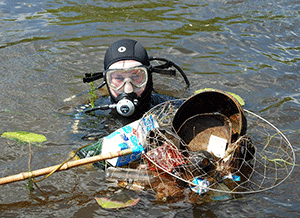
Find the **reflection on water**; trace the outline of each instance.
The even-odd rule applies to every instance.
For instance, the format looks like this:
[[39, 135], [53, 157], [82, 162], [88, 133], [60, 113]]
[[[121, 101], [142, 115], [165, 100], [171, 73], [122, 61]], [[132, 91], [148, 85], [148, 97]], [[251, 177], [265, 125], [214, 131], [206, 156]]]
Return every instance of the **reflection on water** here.
[[[259, 114], [283, 130], [295, 148], [297, 157], [299, 153], [299, 116], [300, 112], [299, 97], [300, 85], [299, 66], [299, 14], [300, 4], [293, 0], [283, 1], [253, 1], [207, 0], [199, 2], [191, 1], [105, 1], [83, 0], [60, 1], [52, 0], [21, 2], [0, 0], [0, 27], [1, 33], [0, 51], [1, 87], [0, 102], [0, 132], [21, 130], [44, 134], [48, 139], [42, 148], [33, 147], [33, 159], [31, 165], [35, 169], [57, 164], [66, 159], [71, 151], [87, 143], [83, 137], [86, 133], [104, 135], [123, 124], [107, 116], [85, 116], [85, 129], [74, 134], [72, 127], [74, 123], [74, 108], [86, 102], [87, 94], [78, 95], [91, 88], [81, 82], [84, 73], [101, 71], [104, 52], [111, 43], [118, 39], [127, 37], [139, 40], [147, 49], [152, 56], [169, 58], [184, 69], [192, 83], [190, 90], [184, 90], [180, 76], [175, 79], [154, 75], [155, 88], [159, 91], [178, 97], [186, 97], [192, 94], [195, 90], [207, 87], [216, 88], [236, 93], [243, 97], [246, 103], [246, 108]], [[19, 217], [23, 215], [46, 217], [52, 216], [71, 217], [118, 216], [134, 216], [201, 217], [227, 216], [238, 217], [251, 215], [255, 217], [272, 216], [296, 216], [299, 209], [297, 177], [298, 167], [288, 180], [276, 189], [264, 193], [246, 196], [242, 199], [225, 202], [219, 202], [202, 205], [192, 205], [181, 202], [170, 204], [159, 204], [155, 202], [153, 196], [142, 193], [142, 201], [135, 208], [116, 211], [107, 211], [100, 208], [94, 200], [94, 196], [112, 195], [116, 190], [104, 181], [102, 173], [94, 169], [80, 168], [66, 172], [59, 173], [40, 183], [41, 190], [36, 189], [31, 194], [24, 186], [26, 182], [15, 183], [1, 187], [0, 202], [0, 215]], [[28, 170], [28, 145], [15, 142], [0, 138], [1, 151], [0, 158], [0, 177]], [[74, 95], [78, 96], [67, 102], [62, 101]]]

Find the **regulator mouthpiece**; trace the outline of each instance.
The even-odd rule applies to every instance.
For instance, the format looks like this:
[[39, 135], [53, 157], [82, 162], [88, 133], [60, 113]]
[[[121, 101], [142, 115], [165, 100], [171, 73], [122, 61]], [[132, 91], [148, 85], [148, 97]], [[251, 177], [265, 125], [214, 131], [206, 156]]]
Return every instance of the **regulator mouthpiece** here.
[[131, 100], [124, 98], [122, 99], [117, 103], [116, 108], [117, 112], [121, 115], [125, 117], [131, 116], [134, 112], [135, 111], [135, 107], [134, 103]]
[[135, 111], [139, 104], [136, 93], [122, 93], [117, 97], [117, 101], [116, 108], [117, 112], [122, 116], [127, 117], [132, 115]]

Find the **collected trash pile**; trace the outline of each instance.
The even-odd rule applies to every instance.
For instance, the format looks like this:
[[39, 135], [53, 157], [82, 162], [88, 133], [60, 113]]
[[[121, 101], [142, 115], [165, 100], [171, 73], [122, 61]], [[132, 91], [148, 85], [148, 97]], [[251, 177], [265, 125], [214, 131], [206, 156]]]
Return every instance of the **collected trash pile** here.
[[[127, 190], [145, 191], [154, 193], [158, 201], [169, 202], [180, 200], [185, 200], [192, 203], [201, 203], [205, 201], [230, 199], [240, 194], [260, 192], [276, 187], [286, 180], [291, 173], [295, 165], [295, 153], [290, 143], [284, 134], [268, 121], [252, 112], [242, 108], [235, 97], [228, 93], [209, 89], [201, 92], [187, 99], [169, 101], [156, 106], [146, 113], [142, 118], [119, 129], [98, 141], [81, 148], [75, 153], [82, 159], [70, 161], [74, 156], [60, 164], [36, 170], [0, 178], [0, 185], [34, 178], [43, 175], [47, 175], [44, 179], [56, 172], [92, 163], [96, 166], [105, 170], [105, 176], [107, 181], [116, 183], [126, 189], [121, 189], [122, 192], [109, 199], [105, 197], [95, 197], [98, 204], [104, 208], [121, 208], [136, 205], [140, 198], [130, 196], [133, 192]], [[46, 137], [26, 132], [7, 132], [0, 136], [30, 142], [40, 142], [45, 141]]]
[[251, 112], [243, 109], [237, 101], [230, 94], [216, 90], [206, 90], [185, 100], [174, 100], [158, 105], [145, 114], [143, 118], [118, 130], [96, 143], [81, 150], [78, 155], [88, 157], [103, 153], [137, 147], [139, 152], [135, 152], [131, 155], [115, 158], [98, 164], [106, 171], [106, 181], [116, 182], [121, 186], [133, 190], [150, 190], [154, 192], [158, 201], [166, 201], [186, 198], [191, 202], [197, 202], [201, 199], [218, 200], [229, 199], [235, 194], [259, 192], [272, 188], [282, 183], [290, 174], [294, 166], [295, 158], [293, 149], [286, 137], [275, 127], [267, 121]]

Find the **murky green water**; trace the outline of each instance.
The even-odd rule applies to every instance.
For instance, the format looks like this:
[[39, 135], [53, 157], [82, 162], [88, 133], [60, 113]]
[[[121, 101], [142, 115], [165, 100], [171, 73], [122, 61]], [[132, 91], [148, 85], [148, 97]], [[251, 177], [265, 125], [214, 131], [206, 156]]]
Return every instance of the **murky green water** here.
[[[294, 147], [297, 157], [299, 157], [300, 100], [299, 51], [299, 19], [300, 3], [292, 0], [280, 1], [271, 0], [263, 1], [230, 0], [182, 1], [100, 1], [93, 0], [49, 1], [22, 1], [0, 0], [0, 89], [0, 133], [20, 130], [44, 134], [49, 140], [40, 147], [33, 147], [33, 156], [31, 167], [36, 169], [60, 163], [68, 157], [69, 152], [87, 143], [80, 133], [75, 134], [73, 130], [74, 118], [71, 114], [74, 108], [87, 100], [84, 94], [68, 102], [63, 102], [66, 98], [90, 89], [89, 85], [81, 83], [84, 73], [102, 70], [104, 52], [111, 43], [121, 38], [133, 38], [141, 42], [152, 56], [169, 58], [182, 67], [191, 81], [191, 89], [187, 91], [183, 89], [181, 78], [175, 79], [155, 77], [155, 85], [157, 89], [178, 97], [185, 97], [193, 94], [195, 90], [208, 87], [234, 92], [243, 97], [246, 103], [245, 107], [266, 118], [285, 133]], [[110, 185], [104, 182], [104, 175], [98, 170], [80, 168], [59, 173], [40, 183], [40, 191], [36, 189], [31, 193], [25, 188], [26, 182], [22, 182], [1, 186], [0, 203], [0, 216], [6, 217], [177, 217], [296, 217], [300, 215], [298, 168], [298, 165], [287, 181], [275, 189], [258, 194], [248, 195], [241, 199], [224, 202], [217, 202], [201, 205], [192, 205], [187, 203], [157, 204], [152, 196], [141, 195], [142, 199], [137, 206], [123, 210], [111, 211], [102, 209], [96, 204], [94, 197], [115, 191]], [[0, 138], [0, 177], [19, 173], [28, 169], [28, 145]], [[92, 132], [100, 131], [103, 135], [115, 127], [105, 118], [89, 117], [87, 127]]]

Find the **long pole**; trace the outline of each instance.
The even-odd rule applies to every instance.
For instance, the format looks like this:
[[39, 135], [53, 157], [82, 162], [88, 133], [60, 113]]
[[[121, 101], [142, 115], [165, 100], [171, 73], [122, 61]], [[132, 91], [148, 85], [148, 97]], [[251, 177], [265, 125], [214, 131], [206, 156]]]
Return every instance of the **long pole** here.
[[123, 150], [116, 152], [110, 152], [105, 154], [101, 154], [96, 156], [91, 157], [73, 161], [67, 162], [62, 165], [57, 165], [32, 171], [30, 172], [23, 172], [15, 175], [7, 176], [9, 177], [0, 178], [0, 185], [2, 185], [14, 182], [25, 180], [29, 178], [37, 177], [40, 176], [48, 174], [54, 171], [54, 170], [59, 171], [67, 170], [72, 168], [104, 160], [111, 159], [116, 157], [125, 156], [133, 153], [133, 151], [131, 148]]

